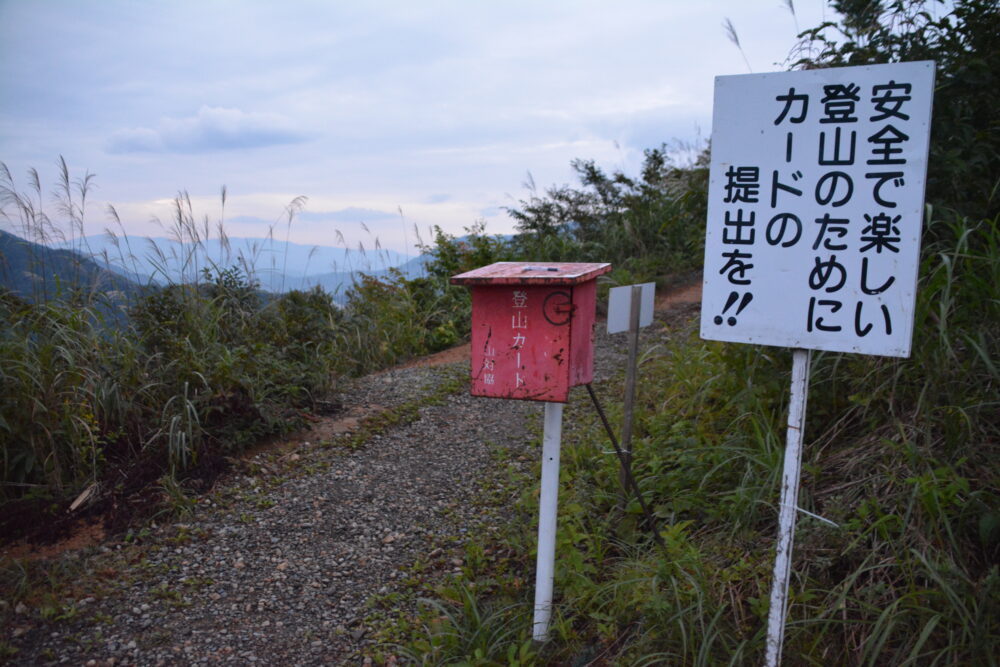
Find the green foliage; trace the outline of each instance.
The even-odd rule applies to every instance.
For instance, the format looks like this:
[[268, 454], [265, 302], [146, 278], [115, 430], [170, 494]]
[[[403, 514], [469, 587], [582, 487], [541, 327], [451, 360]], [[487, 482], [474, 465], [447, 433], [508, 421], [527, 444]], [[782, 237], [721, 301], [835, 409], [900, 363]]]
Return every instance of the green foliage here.
[[[246, 261], [230, 266], [194, 267], [195, 249], [209, 232], [197, 224], [187, 195], [176, 197], [173, 236], [185, 242], [191, 256], [178, 259], [191, 268], [191, 282], [128, 291], [128, 320], [120, 301], [106, 301], [102, 290], [32, 293], [33, 303], [7, 291], [0, 294], [0, 440], [2, 447], [0, 498], [7, 500], [27, 495], [51, 497], [59, 508], [90, 484], [102, 490], [100, 495], [138, 492], [168, 474], [166, 485], [176, 489], [176, 479], [203, 460], [206, 452], [215, 460], [238, 450], [260, 435], [297, 424], [296, 408], [307, 408], [333, 384], [339, 314], [331, 296], [321, 291], [292, 292], [264, 301]], [[26, 236], [43, 240], [63, 237], [63, 232], [34, 201], [40, 201], [41, 185], [32, 171], [29, 192], [19, 192], [5, 167], [0, 172], [0, 212]], [[55, 194], [61, 215], [66, 216], [72, 234], [82, 236], [83, 212], [91, 177], [72, 182], [63, 161], [62, 177]], [[44, 271], [57, 257], [38, 245], [36, 270]], [[166, 262], [157, 248], [152, 255]]]
[[530, 607], [523, 606], [503, 607], [483, 603], [472, 590], [460, 583], [440, 589], [441, 599], [421, 599], [423, 606], [421, 636], [403, 651], [403, 655], [411, 664], [428, 665], [461, 665], [483, 667], [493, 666], [520, 667], [538, 664], [538, 658], [531, 638], [530, 625]]
[[[935, 241], [925, 246], [918, 295], [918, 321], [911, 360], [820, 353], [813, 363], [800, 507], [836, 525], [803, 513], [798, 521], [790, 613], [785, 652], [801, 664], [993, 664], [1000, 651], [1000, 514], [1000, 469], [1000, 382], [994, 361], [1000, 354], [1000, 298], [1000, 231], [997, 220], [971, 221], [952, 216], [932, 219]], [[644, 356], [633, 428], [634, 470], [641, 489], [658, 518], [666, 551], [658, 549], [646, 531], [635, 499], [622, 504], [617, 465], [595, 415], [585, 401], [571, 401], [564, 422], [556, 576], [557, 603], [550, 641], [534, 659], [541, 664], [582, 664], [599, 658], [609, 664], [744, 664], [762, 661], [785, 434], [790, 354], [785, 350], [702, 341], [691, 323], [670, 332]], [[465, 569], [462, 585], [441, 588], [408, 650], [481, 664], [501, 664], [530, 634], [532, 552], [537, 493], [531, 481], [505, 531], [466, 547], [468, 554], [509, 550], [521, 557], [493, 559]], [[619, 381], [597, 388], [606, 401], [620, 392]], [[610, 404], [612, 422], [620, 422], [620, 407]]]
[[41, 483], [60, 491], [83, 480], [94, 480], [102, 460], [101, 446], [107, 433], [96, 414], [96, 393], [103, 375], [99, 367], [102, 342], [91, 311], [46, 304], [30, 305], [7, 293], [0, 296], [0, 382], [4, 388], [0, 398], [0, 434], [3, 440], [3, 480], [19, 486]]
[[181, 462], [180, 469], [192, 461], [204, 433], [224, 447], [240, 447], [264, 432], [283, 427], [289, 407], [306, 406], [330, 387], [334, 361], [335, 324], [338, 314], [330, 296], [319, 290], [289, 292], [263, 306], [255, 285], [236, 267], [215, 272], [204, 270], [205, 283], [194, 285], [172, 285], [140, 301], [131, 311], [132, 320], [146, 352], [159, 364], [161, 380], [175, 389], [165, 403], [163, 419], [172, 425], [158, 435], [167, 440], [170, 462]]
[[132, 309], [133, 328], [103, 328], [94, 308], [57, 303], [28, 304], [7, 293], [0, 298], [0, 366], [4, 390], [0, 395], [0, 435], [3, 441], [4, 496], [41, 483], [59, 494], [77, 492], [85, 485], [102, 478], [108, 458], [150, 457], [160, 450], [170, 471], [179, 472], [195, 463], [206, 442], [217, 452], [238, 448], [262, 432], [284, 426], [289, 407], [308, 406], [313, 397], [327, 390], [332, 380], [334, 339], [332, 321], [337, 311], [328, 294], [292, 292], [261, 308], [256, 292], [235, 272], [228, 272], [201, 286], [172, 285], [141, 300]]
[[924, 60], [937, 62], [936, 85], [933, 107], [927, 197], [937, 205], [951, 208], [972, 219], [993, 218], [1000, 212], [1000, 116], [996, 111], [1000, 103], [1000, 8], [994, 0], [956, 0], [952, 11], [935, 20], [927, 7], [944, 3], [927, 0], [837, 0], [830, 5], [844, 17], [840, 23], [828, 22], [804, 33], [795, 53], [800, 57], [794, 66], [808, 68]]
[[[9, 292], [0, 293], [0, 442], [3, 454], [0, 499], [15, 499], [25, 494], [48, 495], [63, 505], [95, 481], [107, 493], [133, 493], [156, 483], [173, 490], [188, 471], [237, 452], [259, 437], [297, 424], [298, 409], [309, 409], [333, 384], [337, 376], [365, 373], [458, 343], [470, 326], [468, 290], [448, 284], [449, 275], [504, 257], [508, 249], [503, 240], [485, 235], [483, 224], [474, 225], [461, 242], [438, 230], [425, 277], [410, 278], [393, 269], [384, 277], [362, 276], [347, 293], [346, 306], [337, 308], [331, 295], [318, 288], [268, 297], [259, 290], [251, 258], [199, 266], [197, 249], [209, 235], [209, 224], [199, 222], [185, 193], [174, 199], [174, 214], [168, 232], [189, 255], [173, 258], [154, 246], [149, 257], [166, 277], [168, 263], [184, 266], [185, 282], [128, 291], [123, 302], [104, 303], [101, 291], [33, 294], [34, 303]], [[42, 187], [33, 173], [31, 192], [20, 193], [4, 168], [2, 213], [28, 236], [44, 239], [60, 236], [59, 228], [35, 204]], [[89, 175], [75, 192], [65, 169], [56, 199], [81, 237]], [[38, 245], [38, 271], [55, 260]], [[131, 245], [123, 235], [120, 262], [127, 265]], [[289, 222], [302, 201], [297, 198], [288, 209]], [[227, 248], [225, 232], [220, 222], [217, 233]]]
[[465, 229], [467, 235], [460, 239], [444, 232], [438, 226], [434, 227], [434, 245], [421, 245], [420, 249], [431, 258], [426, 267], [428, 276], [444, 286], [451, 276], [499, 261], [510, 261], [514, 259], [513, 250], [508, 242], [498, 236], [491, 236], [485, 233], [485, 223], [480, 221]]
[[348, 374], [361, 374], [455, 345], [465, 337], [469, 329], [471, 300], [467, 288], [449, 284], [450, 276], [487, 264], [512, 258], [510, 247], [502, 238], [486, 235], [483, 222], [467, 228], [467, 235], [460, 240], [436, 227], [434, 246], [421, 245], [421, 250], [429, 256], [425, 276], [410, 279], [394, 268], [383, 279], [364, 274], [347, 293], [347, 303], [337, 332], [341, 349], [351, 350], [352, 354], [341, 359], [338, 369]]
[[671, 159], [673, 151], [665, 145], [646, 151], [640, 178], [633, 178], [619, 171], [607, 174], [592, 161], [577, 160], [572, 163], [582, 185], [579, 190], [567, 186], [550, 188], [543, 196], [535, 193], [508, 212], [517, 223], [521, 234], [514, 238], [512, 244], [516, 254], [524, 259], [556, 261], [610, 261], [617, 267], [648, 276], [679, 272], [695, 267], [701, 259], [707, 183], [707, 153], [703, 152], [691, 165], [680, 166]]
[[442, 349], [458, 342], [468, 325], [468, 305], [456, 307], [452, 302], [455, 294], [436, 287], [432, 281], [426, 278], [409, 279], [393, 269], [388, 279], [378, 279], [364, 274], [349, 292], [340, 333], [341, 348], [351, 350], [353, 355], [341, 359], [339, 368], [346, 373], [358, 375], [395, 364], [417, 356]]
[[[915, 334], [910, 360], [821, 353], [813, 361], [800, 506], [793, 566], [792, 596], [784, 653], [798, 664], [996, 664], [1000, 649], [1000, 472], [1000, 374], [996, 360], [1000, 357], [1000, 237], [997, 190], [997, 4], [959, 0], [950, 14], [938, 21], [923, 11], [928, 2], [833, 2], [845, 19], [804, 33], [798, 66], [809, 67], [934, 58], [938, 64], [928, 193], [938, 208], [928, 210], [918, 288]], [[564, 429], [553, 636], [538, 661], [571, 664], [742, 664], [762, 661], [785, 431], [790, 354], [783, 350], [700, 341], [691, 328], [673, 332], [645, 358], [633, 425], [636, 480], [661, 522], [665, 553], [644, 533], [636, 501], [621, 502], [617, 465], [590, 410], [571, 402]], [[598, 239], [642, 257], [642, 237], [623, 233], [635, 207], [624, 202], [634, 184], [606, 177], [587, 163], [576, 163], [586, 190], [556, 189], [527, 201], [517, 213], [524, 235], [546, 259], [587, 259], [585, 239]], [[530, 587], [522, 585], [532, 566], [526, 559], [467, 574], [466, 587], [493, 593], [468, 610], [452, 602], [443, 633], [457, 648], [477, 634], [484, 609], [530, 608]], [[530, 552], [536, 496], [529, 487], [508, 530], [485, 544]], [[485, 658], [497, 662], [525, 636], [521, 632], [490, 648]], [[600, 393], [618, 395], [615, 382]]]

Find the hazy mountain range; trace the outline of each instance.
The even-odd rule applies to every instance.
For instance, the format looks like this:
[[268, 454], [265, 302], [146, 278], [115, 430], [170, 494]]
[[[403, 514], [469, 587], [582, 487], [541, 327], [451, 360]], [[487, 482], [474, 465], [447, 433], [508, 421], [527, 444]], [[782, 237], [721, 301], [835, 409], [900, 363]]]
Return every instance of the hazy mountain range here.
[[271, 293], [306, 288], [318, 285], [341, 298], [359, 273], [382, 276], [394, 267], [410, 278], [422, 275], [427, 256], [412, 256], [385, 249], [362, 251], [326, 246], [312, 246], [260, 238], [230, 238], [226, 244], [217, 239], [187, 244], [164, 238], [144, 238], [114, 239], [106, 235], [84, 237], [50, 246], [39, 245], [0, 230], [0, 284], [26, 297], [53, 292], [58, 284], [72, 283], [92, 289], [117, 289], [125, 291], [141, 286], [188, 282], [200, 279], [203, 269], [220, 270], [236, 266], [260, 283], [260, 288]]
[[0, 229], [0, 286], [28, 300], [41, 301], [78, 289], [88, 292], [116, 293], [123, 299], [142, 290], [141, 284], [131, 280], [105, 267], [93, 260], [67, 249], [51, 248], [28, 241]]

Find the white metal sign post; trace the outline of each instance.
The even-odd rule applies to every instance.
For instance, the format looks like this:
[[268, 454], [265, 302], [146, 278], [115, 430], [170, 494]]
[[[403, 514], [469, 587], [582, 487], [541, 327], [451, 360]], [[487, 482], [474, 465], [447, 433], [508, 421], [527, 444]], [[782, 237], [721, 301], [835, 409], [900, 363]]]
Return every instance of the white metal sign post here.
[[795, 349], [793, 353], [793, 362], [785, 457], [784, 461], [779, 512], [779, 531], [771, 589], [766, 652], [766, 664], [772, 666], [779, 664], [787, 610], [789, 583], [801, 465], [802, 443], [804, 430], [811, 354], [810, 350]]
[[779, 533], [769, 615], [766, 664], [778, 665], [781, 656], [797, 502], [810, 354], [809, 349], [904, 357], [910, 353], [934, 80], [934, 62], [916, 62], [716, 78], [701, 326], [702, 338], [794, 348], [792, 389], [781, 497]]
[[533, 639], [539, 642], [547, 642], [552, 608], [554, 579], [554, 561], [556, 537], [561, 435], [563, 404], [548, 402], [545, 404], [542, 455], [542, 462], [537, 553], [535, 597], [533, 623]]

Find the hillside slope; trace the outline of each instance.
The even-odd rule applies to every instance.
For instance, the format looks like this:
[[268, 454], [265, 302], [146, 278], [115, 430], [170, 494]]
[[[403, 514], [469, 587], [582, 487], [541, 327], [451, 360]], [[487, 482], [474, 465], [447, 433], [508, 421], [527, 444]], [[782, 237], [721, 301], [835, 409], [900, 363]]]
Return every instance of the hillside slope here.
[[77, 290], [89, 295], [100, 293], [110, 296], [114, 300], [123, 302], [127, 297], [141, 292], [140, 286], [121, 275], [100, 265], [95, 261], [69, 249], [53, 249], [27, 240], [0, 229], [0, 286], [25, 299], [36, 302], [58, 297], [65, 297]]

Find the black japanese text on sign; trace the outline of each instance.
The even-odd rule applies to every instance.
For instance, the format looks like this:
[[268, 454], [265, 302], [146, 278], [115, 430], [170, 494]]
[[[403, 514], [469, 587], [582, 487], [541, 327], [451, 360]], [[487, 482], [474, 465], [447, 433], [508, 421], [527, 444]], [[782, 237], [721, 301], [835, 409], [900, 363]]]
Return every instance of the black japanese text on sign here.
[[708, 339], [893, 356], [909, 356], [920, 239], [935, 63], [919, 62], [716, 78], [701, 334]]

